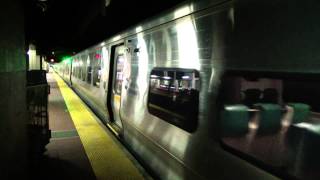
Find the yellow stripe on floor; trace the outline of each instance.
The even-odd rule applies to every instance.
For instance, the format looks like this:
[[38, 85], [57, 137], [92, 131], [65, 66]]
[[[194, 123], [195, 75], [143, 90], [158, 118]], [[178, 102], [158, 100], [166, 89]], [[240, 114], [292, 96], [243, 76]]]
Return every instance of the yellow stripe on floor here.
[[66, 84], [58, 75], [54, 73], [54, 76], [60, 89], [62, 95], [64, 99], [69, 112], [79, 135], [84, 148], [92, 167], [97, 179], [119, 180], [126, 179], [124, 180], [133, 179], [143, 179], [142, 175], [140, 174], [138, 170], [128, 158], [126, 155], [111, 138], [99, 124], [83, 102], [80, 99]]

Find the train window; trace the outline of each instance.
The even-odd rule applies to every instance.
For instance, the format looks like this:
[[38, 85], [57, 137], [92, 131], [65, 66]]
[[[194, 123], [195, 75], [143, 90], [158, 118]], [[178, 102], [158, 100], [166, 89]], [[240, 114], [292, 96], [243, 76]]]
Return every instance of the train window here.
[[124, 60], [125, 60], [123, 55], [118, 55], [120, 56], [117, 56], [116, 60], [117, 64], [116, 65], [116, 78], [114, 86], [115, 93], [117, 94], [121, 94], [122, 83], [123, 79], [123, 74]]
[[72, 69], [73, 67], [72, 75], [73, 77], [77, 77], [78, 71], [78, 60], [76, 59], [74, 59], [72, 63]]
[[97, 87], [100, 87], [101, 71], [100, 63], [98, 64], [94, 67], [93, 81], [93, 85]]
[[81, 72], [82, 74], [81, 69], [82, 69], [81, 64], [80, 62], [82, 61], [78, 59], [77, 64], [77, 70], [76, 77], [79, 79], [81, 79]]
[[218, 100], [220, 111], [220, 120], [221, 138], [223, 147], [249, 160], [253, 160], [257, 164], [267, 168], [275, 173], [280, 172], [279, 176], [307, 179], [320, 179], [319, 163], [320, 159], [320, 86], [318, 82], [319, 77], [312, 75], [304, 74], [304, 75], [288, 73], [269, 73], [247, 72], [228, 72], [223, 76]]
[[101, 72], [101, 67], [96, 67], [94, 77], [93, 78], [94, 86], [99, 87], [100, 87]]
[[92, 74], [92, 67], [89, 65], [87, 68], [87, 73], [86, 82], [89, 84], [91, 84]]
[[76, 77], [79, 79], [81, 79], [81, 70], [82, 68], [79, 64], [78, 62], [77, 72]]
[[199, 87], [200, 81], [198, 72], [194, 70], [184, 69], [162, 68], [156, 68], [151, 71], [150, 78], [150, 82], [148, 98], [148, 109], [150, 113], [158, 117], [187, 131], [192, 132], [196, 129], [197, 125], [198, 114], [199, 94]]
[[86, 69], [85, 62], [84, 64], [82, 60], [81, 67], [81, 77], [82, 81], [85, 81], [86, 75]]

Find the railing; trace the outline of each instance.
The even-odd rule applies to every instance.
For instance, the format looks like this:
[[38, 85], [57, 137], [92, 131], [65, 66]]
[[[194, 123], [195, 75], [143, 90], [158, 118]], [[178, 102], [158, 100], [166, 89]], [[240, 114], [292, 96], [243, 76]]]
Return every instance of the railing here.
[[27, 89], [27, 102], [28, 126], [29, 142], [30, 152], [34, 155], [40, 155], [44, 152], [46, 144], [48, 144], [51, 137], [51, 132], [49, 128], [48, 105], [48, 95], [50, 92], [50, 87], [46, 81], [39, 82], [41, 84], [31, 83], [28, 82]]

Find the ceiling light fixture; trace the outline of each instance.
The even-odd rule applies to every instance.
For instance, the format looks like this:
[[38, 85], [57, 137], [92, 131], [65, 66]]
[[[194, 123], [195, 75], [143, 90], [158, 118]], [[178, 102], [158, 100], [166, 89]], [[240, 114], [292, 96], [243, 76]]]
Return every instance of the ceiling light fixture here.
[[110, 4], [111, 0], [105, 0], [105, 5], [107, 8]]

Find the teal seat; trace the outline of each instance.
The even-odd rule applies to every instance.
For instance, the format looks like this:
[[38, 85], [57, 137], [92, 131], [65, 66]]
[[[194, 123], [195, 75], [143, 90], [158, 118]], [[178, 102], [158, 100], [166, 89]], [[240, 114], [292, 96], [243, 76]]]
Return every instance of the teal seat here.
[[288, 103], [288, 107], [289, 106], [293, 108], [293, 113], [292, 124], [300, 123], [305, 121], [308, 117], [310, 113], [310, 106], [306, 104], [300, 103]]
[[271, 132], [279, 130], [281, 126], [281, 116], [282, 118], [281, 106], [277, 104], [265, 103], [258, 103], [254, 105], [254, 107], [260, 110], [260, 115], [258, 132]]
[[221, 114], [221, 120], [222, 132], [224, 136], [238, 136], [244, 134], [248, 131], [249, 112], [247, 106], [241, 104], [237, 104], [235, 105], [225, 105], [223, 110]]

